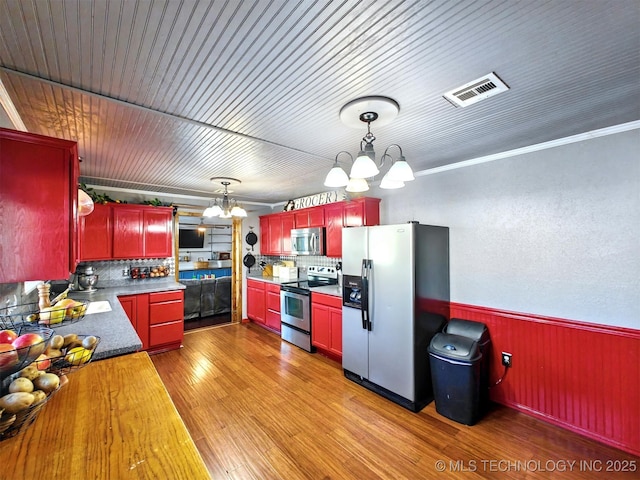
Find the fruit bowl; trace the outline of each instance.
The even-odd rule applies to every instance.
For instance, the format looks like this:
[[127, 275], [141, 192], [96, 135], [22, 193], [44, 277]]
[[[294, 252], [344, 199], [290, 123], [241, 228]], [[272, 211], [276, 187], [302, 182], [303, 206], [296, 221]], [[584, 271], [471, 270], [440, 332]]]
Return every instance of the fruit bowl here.
[[38, 303], [23, 304], [0, 309], [0, 330], [5, 329], [15, 329], [25, 324], [36, 325], [42, 325], [47, 327], [54, 328], [76, 322], [84, 318], [88, 305], [88, 301], [78, 301], [66, 298], [59, 301], [53, 306], [41, 311]]
[[46, 350], [49, 340], [53, 334], [53, 330], [41, 326], [23, 325], [14, 330], [10, 329], [2, 329], [0, 332], [0, 379], [4, 378], [20, 370], [34, 361]]
[[[44, 406], [54, 394], [58, 392], [67, 382], [67, 378], [64, 375], [59, 378], [59, 385], [54, 389], [47, 393], [43, 393], [44, 397], [37, 400], [29, 406], [18, 411], [10, 410], [0, 407], [0, 442], [4, 440], [15, 436], [24, 431], [33, 423]], [[9, 392], [9, 384], [19, 375], [15, 375], [7, 378], [2, 382], [2, 387], [0, 390], [0, 398], [4, 398]]]
[[[68, 335], [64, 337], [54, 334], [51, 338], [45, 354], [46, 358], [42, 357], [36, 359], [29, 368], [35, 368], [40, 371], [43, 371], [59, 375], [65, 375], [81, 368], [89, 363], [92, 359], [95, 351], [100, 341], [100, 337], [89, 335]], [[52, 348], [58, 346], [57, 342], [60, 340], [56, 337], [61, 337], [63, 342], [62, 347], [58, 348]]]

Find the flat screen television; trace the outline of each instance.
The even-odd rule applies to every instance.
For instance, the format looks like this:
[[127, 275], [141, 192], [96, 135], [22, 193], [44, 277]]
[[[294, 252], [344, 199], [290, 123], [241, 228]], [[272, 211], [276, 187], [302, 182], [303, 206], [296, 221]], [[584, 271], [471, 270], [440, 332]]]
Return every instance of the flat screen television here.
[[179, 228], [179, 249], [200, 249], [204, 247], [204, 241], [205, 233], [199, 231], [195, 229], [187, 229]]

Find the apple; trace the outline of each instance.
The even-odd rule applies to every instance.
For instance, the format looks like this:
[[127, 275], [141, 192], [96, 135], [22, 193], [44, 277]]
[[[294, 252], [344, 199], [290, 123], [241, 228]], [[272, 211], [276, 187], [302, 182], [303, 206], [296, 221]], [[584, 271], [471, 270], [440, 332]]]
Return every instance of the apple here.
[[44, 354], [40, 354], [36, 359], [36, 361], [37, 369], [43, 371], [47, 370], [50, 366], [51, 365], [51, 361], [49, 357]]
[[7, 370], [13, 366], [18, 363], [18, 356], [17, 352], [14, 347], [10, 344], [0, 343], [0, 370]]
[[12, 344], [15, 349], [21, 349], [27, 347], [31, 347], [28, 352], [30, 356], [34, 358], [38, 356], [43, 353], [46, 347], [43, 337], [36, 333], [26, 333], [17, 337], [12, 343]]
[[16, 332], [12, 330], [7, 329], [5, 330], [0, 330], [0, 344], [11, 344], [17, 337], [18, 336]]

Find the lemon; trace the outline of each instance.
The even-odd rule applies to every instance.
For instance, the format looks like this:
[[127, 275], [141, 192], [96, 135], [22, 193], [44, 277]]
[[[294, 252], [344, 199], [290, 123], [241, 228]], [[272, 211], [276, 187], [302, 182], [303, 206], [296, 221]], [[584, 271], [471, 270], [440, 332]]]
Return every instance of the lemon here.
[[78, 366], [88, 362], [91, 358], [92, 352], [82, 347], [74, 347], [67, 352], [65, 359], [70, 364]]

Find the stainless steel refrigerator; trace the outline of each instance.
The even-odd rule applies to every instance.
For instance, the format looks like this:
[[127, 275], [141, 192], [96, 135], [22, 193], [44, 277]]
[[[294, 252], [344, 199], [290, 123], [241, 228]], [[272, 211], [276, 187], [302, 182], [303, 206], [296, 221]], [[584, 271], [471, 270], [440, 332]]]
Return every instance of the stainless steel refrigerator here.
[[346, 377], [415, 412], [419, 411], [433, 399], [428, 348], [431, 339], [443, 326], [448, 315], [449, 301], [449, 230], [445, 227], [424, 225], [411, 222], [405, 224], [347, 228], [342, 229], [343, 309], [343, 351], [342, 364]]

